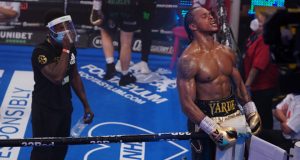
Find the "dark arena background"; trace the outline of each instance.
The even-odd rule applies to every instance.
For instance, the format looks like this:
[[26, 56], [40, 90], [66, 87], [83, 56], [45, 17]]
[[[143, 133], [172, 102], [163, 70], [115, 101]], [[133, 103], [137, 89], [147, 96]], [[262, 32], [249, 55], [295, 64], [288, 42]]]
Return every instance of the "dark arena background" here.
[[[43, 21], [45, 11], [51, 8], [61, 8], [71, 15], [78, 35], [78, 42], [76, 43], [78, 54], [77, 62], [79, 73], [84, 84], [88, 100], [95, 115], [93, 122], [84, 129], [82, 136], [128, 135], [187, 132], [187, 118], [182, 112], [176, 85], [176, 63], [172, 66], [172, 57], [174, 53], [174, 28], [183, 26], [184, 16], [192, 5], [191, 0], [157, 0], [153, 21], [151, 53], [149, 57], [149, 66], [152, 71], [150, 75], [137, 74], [137, 83], [126, 86], [118, 86], [120, 74], [108, 81], [104, 80], [105, 68], [105, 59], [103, 53], [99, 28], [91, 25], [89, 19], [92, 7], [92, 0], [9, 0], [5, 2], [21, 2], [20, 15], [17, 21], [7, 23], [8, 28], [0, 28], [0, 102], [1, 106], [0, 113], [0, 139], [25, 138], [32, 138], [31, 121], [31, 100], [34, 82], [31, 64], [31, 56], [34, 46], [44, 40], [46, 36], [46, 31]], [[182, 141], [140, 142], [82, 145], [70, 145], [67, 155], [65, 160], [191, 160], [190, 144], [188, 140]], [[296, 8], [295, 17], [299, 16], [298, 1], [271, 0], [224, 0], [228, 11], [228, 22], [232, 29], [231, 35], [234, 39], [234, 50], [241, 59], [243, 57], [246, 41], [251, 32], [249, 24], [255, 15], [255, 7], [259, 6], [280, 7], [287, 6], [291, 8]], [[271, 26], [271, 28], [287, 25], [294, 31], [295, 45], [286, 46], [276, 41], [272, 41], [273, 37], [277, 30], [272, 29], [266, 37], [271, 39], [268, 43], [271, 47], [277, 64], [281, 65], [280, 87], [281, 91], [280, 97], [295, 90], [299, 91], [300, 87], [299, 54], [299, 19], [294, 18]], [[32, 147], [0, 147], [0, 160], [29, 160]], [[132, 49], [132, 61], [137, 64], [140, 60], [141, 43], [140, 31], [135, 31]], [[72, 116], [72, 127], [83, 115], [82, 105], [77, 97], [73, 96], [74, 109]], [[179, 53], [188, 45], [188, 39], [180, 39]], [[119, 42], [118, 37], [120, 32], [115, 32], [113, 45], [118, 48]], [[131, 71], [135, 72], [133, 67]]]
[[[67, 0], [67, 4], [62, 0], [30, 0], [26, 1], [17, 1], [21, 3], [21, 12], [18, 21], [10, 24], [15, 28], [8, 31], [1, 31], [1, 43], [27, 45], [32, 45], [44, 39], [45, 35], [44, 34], [43, 13], [50, 8], [57, 8], [66, 9], [67, 13], [74, 17], [79, 17], [72, 20], [76, 26], [77, 31], [79, 35], [79, 40], [76, 46], [85, 48], [89, 47], [94, 48], [101, 48], [101, 44], [99, 32], [99, 28], [91, 25], [89, 21], [90, 11], [92, 7], [92, 1], [88, 0]], [[175, 0], [159, 0], [154, 14], [152, 33], [153, 33], [153, 38], [151, 51], [154, 53], [168, 54], [172, 54], [173, 35], [172, 30], [173, 27], [183, 25], [183, 17], [192, 4], [189, 0], [183, 0], [179, 2]], [[141, 43], [138, 30], [133, 43], [133, 51], [141, 51]], [[118, 45], [117, 38], [115, 40], [114, 46]], [[114, 36], [117, 37], [118, 33]]]

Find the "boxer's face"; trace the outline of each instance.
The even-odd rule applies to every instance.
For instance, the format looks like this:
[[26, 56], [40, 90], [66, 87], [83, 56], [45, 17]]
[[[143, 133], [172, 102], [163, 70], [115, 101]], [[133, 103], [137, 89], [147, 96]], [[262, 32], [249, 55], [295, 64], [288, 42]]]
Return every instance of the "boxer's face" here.
[[192, 24], [193, 25], [195, 26], [191, 29], [194, 30], [196, 30], [200, 32], [209, 32], [214, 33], [218, 31], [218, 27], [217, 23], [215, 19], [212, 15], [211, 12], [204, 8], [197, 8], [192, 12], [194, 19], [194, 20]]

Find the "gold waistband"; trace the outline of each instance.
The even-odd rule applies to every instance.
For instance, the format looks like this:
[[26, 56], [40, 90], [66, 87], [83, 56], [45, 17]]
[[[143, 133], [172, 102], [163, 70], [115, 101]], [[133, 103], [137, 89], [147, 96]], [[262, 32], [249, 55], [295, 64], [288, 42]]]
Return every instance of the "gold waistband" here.
[[242, 115], [240, 111], [238, 109], [237, 111], [229, 115], [221, 117], [211, 117], [211, 119], [215, 122], [219, 124], [225, 121], [238, 116]]

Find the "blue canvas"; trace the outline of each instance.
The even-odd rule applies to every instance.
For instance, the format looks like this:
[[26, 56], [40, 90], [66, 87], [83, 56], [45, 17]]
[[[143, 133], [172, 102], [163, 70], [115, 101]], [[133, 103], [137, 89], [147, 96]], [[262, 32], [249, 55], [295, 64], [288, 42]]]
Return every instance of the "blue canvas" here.
[[[116, 75], [113, 79], [106, 81], [102, 78], [105, 72], [105, 60], [103, 54], [102, 49], [78, 49], [78, 69], [83, 81], [90, 106], [95, 114], [94, 122], [86, 127], [81, 136], [125, 135], [140, 134], [149, 134], [171, 132], [186, 132], [186, 118], [181, 110], [176, 85], [176, 72], [169, 70], [169, 66], [171, 57], [164, 55], [150, 55], [149, 62], [150, 69], [153, 71], [150, 75], [143, 75], [134, 70], [139, 82], [125, 87], [119, 87], [118, 82], [120, 75]], [[0, 82], [1, 120], [4, 119], [0, 127], [0, 138], [11, 138], [10, 135], [22, 135], [22, 126], [25, 134], [18, 138], [31, 138], [30, 106], [31, 98], [29, 90], [25, 84], [34, 84], [30, 78], [32, 76], [31, 59], [32, 46], [16, 46], [0, 45]], [[190, 159], [190, 150], [188, 141], [159, 141], [161, 142], [125, 143], [82, 145], [70, 145], [66, 158], [66, 160], [164, 160], [177, 160]], [[31, 147], [22, 147], [19, 152], [10, 148], [6, 147], [0, 149], [0, 159], [7, 160], [15, 159], [14, 156], [21, 160], [25, 160], [29, 159]], [[74, 109], [72, 119], [72, 126], [76, 123], [79, 118], [83, 116], [83, 108], [78, 98], [73, 96]], [[132, 57], [132, 61], [136, 63], [140, 61], [140, 53], [133, 53]], [[3, 122], [8, 122], [8, 118], [12, 118], [14, 123], [9, 123], [3, 124]], [[19, 97], [19, 100], [14, 100], [14, 97]], [[16, 103], [24, 106], [15, 106]]]

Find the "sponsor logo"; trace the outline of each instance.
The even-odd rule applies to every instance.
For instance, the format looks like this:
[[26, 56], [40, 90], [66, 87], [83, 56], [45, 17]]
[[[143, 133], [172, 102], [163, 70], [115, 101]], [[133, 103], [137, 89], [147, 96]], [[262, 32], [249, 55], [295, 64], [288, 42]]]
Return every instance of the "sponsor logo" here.
[[176, 82], [176, 78], [170, 78], [167, 76], [165, 75], [169, 75], [173, 73], [170, 70], [162, 68], [158, 68], [156, 71], [152, 72], [149, 74], [145, 74], [139, 73], [142, 71], [137, 68], [138, 67], [132, 66], [131, 68], [130, 66], [131, 73], [132, 71], [137, 78], [137, 82], [142, 83], [147, 83], [152, 86], [156, 87], [156, 91], [162, 93], [160, 92], [165, 92], [169, 90], [167, 89], [174, 89], [177, 87]]
[[[153, 148], [150, 143], [140, 142], [135, 142], [116, 144], [107, 144], [101, 140], [101, 144], [94, 143], [98, 145], [97, 147], [88, 151], [84, 156], [83, 160], [89, 160], [97, 158], [98, 160], [104, 159], [112, 159], [129, 160], [133, 160], [140, 159], [138, 160], [153, 159], [160, 159], [169, 160], [173, 159], [178, 158], [189, 151], [186, 148], [172, 141], [163, 141], [155, 144], [157, 149]], [[113, 131], [113, 133], [120, 133], [120, 135], [124, 135], [124, 129], [126, 132], [144, 134], [155, 134], [155, 133], [144, 128], [130, 124], [121, 122], [104, 122], [96, 125], [91, 128], [88, 132], [88, 136], [98, 136], [104, 133], [110, 134], [109, 131]], [[160, 158], [156, 157], [155, 153], [161, 153], [161, 150], [158, 148], [164, 148], [165, 150], [162, 155], [159, 155]]]
[[26, 40], [16, 39], [5, 39], [5, 43], [12, 43], [21, 44], [25, 44], [26, 42]]
[[[102, 48], [102, 43], [101, 36], [95, 36], [92, 41], [93, 47], [98, 48]], [[118, 46], [119, 42], [117, 41], [113, 41], [113, 45], [114, 47]]]
[[146, 75], [140, 74], [138, 70], [131, 66], [131, 70], [137, 78], [139, 83], [146, 83], [156, 88], [156, 92], [160, 92], [158, 93], [154, 92], [139, 86], [136, 84], [132, 84], [125, 86], [118, 86], [118, 81], [119, 83], [120, 78], [116, 76], [111, 79], [107, 81], [103, 80], [105, 73], [103, 69], [91, 64], [80, 67], [79, 73], [81, 77], [94, 83], [99, 86], [111, 91], [121, 96], [134, 102], [139, 104], [143, 104], [147, 102], [152, 102], [158, 104], [164, 103], [169, 100], [163, 97], [160, 93], [168, 91], [168, 89], [176, 89], [176, 79], [169, 78], [165, 75], [171, 73], [171, 71], [165, 69], [161, 69], [161, 68], [154, 72], [150, 74]]
[[166, 4], [157, 4], [156, 7], [159, 8], [178, 8], [178, 5]]
[[[173, 52], [173, 47], [171, 45], [167, 45], [163, 46], [164, 45], [151, 45], [151, 52], [156, 53], [172, 54]], [[132, 51], [140, 52], [142, 48], [142, 41], [139, 39], [133, 40]], [[96, 48], [102, 48], [102, 43], [101, 36], [95, 36], [92, 40], [92, 46]], [[118, 41], [113, 41], [113, 46], [116, 47], [120, 44], [119, 43]]]
[[23, 24], [23, 27], [39, 27], [44, 26], [40, 23], [33, 23], [27, 22], [23, 22], [22, 26]]
[[135, 51], [141, 51], [142, 45], [142, 41], [139, 39], [135, 40], [133, 43], [132, 50]]
[[92, 41], [93, 46], [96, 48], [102, 48], [102, 44], [101, 37], [99, 36], [95, 36]]
[[41, 64], [46, 64], [47, 62], [47, 57], [44, 55], [39, 55], [38, 58], [38, 62]]
[[18, 32], [4, 31], [0, 31], [0, 38], [3, 39], [15, 39], [24, 40], [28, 40], [32, 39], [32, 37], [33, 33], [31, 32]]
[[74, 54], [75, 53], [71, 53], [70, 65], [72, 65], [76, 63], [76, 58]]
[[[0, 133], [0, 139], [4, 139], [23, 138], [24, 136], [29, 119], [31, 110], [31, 101], [33, 86], [34, 85], [33, 74], [32, 72], [24, 71], [15, 71], [12, 77], [11, 81], [7, 90], [1, 106]], [[2, 147], [0, 150], [0, 160], [17, 160], [20, 151], [20, 147]]]
[[170, 30], [168, 30], [160, 29], [160, 33], [163, 34], [172, 34], [174, 33]]
[[51, 146], [55, 146], [55, 143], [53, 142], [49, 142], [43, 143], [45, 142], [41, 143], [43, 142], [22, 142], [22, 144], [21, 142], [22, 146], [30, 147], [31, 146], [46, 146], [44, 147], [48, 146], [47, 147]]
[[[172, 54], [173, 52], [173, 47], [170, 45], [164, 45], [166, 46], [160, 45], [151, 45], [151, 52], [156, 53]], [[142, 41], [140, 39], [136, 39], [133, 43], [132, 48], [133, 51], [140, 52], [142, 48]]]
[[68, 76], [64, 77], [64, 78], [62, 82], [62, 85], [64, 85], [68, 83], [69, 83], [69, 80], [70, 82], [69, 76]]
[[32, 39], [33, 33], [31, 32], [21, 32], [5, 31], [0, 31], [0, 39], [3, 39], [5, 43], [23, 44], [25, 44], [27, 43], [27, 40], [31, 40]]
[[173, 52], [173, 47], [171, 46], [162, 46], [154, 45], [151, 47], [151, 51], [157, 53], [161, 53], [172, 54]]

